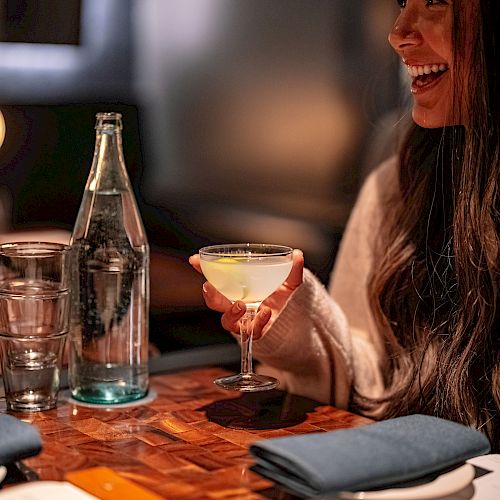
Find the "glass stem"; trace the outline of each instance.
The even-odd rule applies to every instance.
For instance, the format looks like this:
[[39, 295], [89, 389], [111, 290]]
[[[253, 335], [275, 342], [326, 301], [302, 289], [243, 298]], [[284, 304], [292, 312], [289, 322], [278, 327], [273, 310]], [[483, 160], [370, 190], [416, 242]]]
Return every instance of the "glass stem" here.
[[241, 355], [241, 374], [249, 374], [253, 373], [252, 360], [252, 349], [253, 327], [254, 318], [256, 317], [257, 308], [247, 306], [247, 310], [244, 316], [240, 320], [240, 333]]

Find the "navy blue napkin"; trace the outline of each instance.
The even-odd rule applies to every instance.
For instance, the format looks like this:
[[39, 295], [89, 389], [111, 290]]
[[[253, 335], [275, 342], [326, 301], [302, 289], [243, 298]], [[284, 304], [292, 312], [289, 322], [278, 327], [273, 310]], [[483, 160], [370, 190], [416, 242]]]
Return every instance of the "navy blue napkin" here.
[[342, 491], [358, 491], [386, 487], [439, 472], [462, 463], [469, 458], [488, 453], [491, 447], [486, 437], [478, 431], [460, 424], [435, 417], [422, 415], [411, 415], [379, 422], [358, 428], [259, 441], [250, 446], [250, 451], [257, 460], [252, 470], [306, 497], [333, 495]]
[[0, 414], [0, 465], [6, 465], [12, 462], [33, 456], [39, 453], [42, 448], [42, 443], [40, 435], [37, 429], [32, 425], [24, 422], [10, 415], [4, 414]]

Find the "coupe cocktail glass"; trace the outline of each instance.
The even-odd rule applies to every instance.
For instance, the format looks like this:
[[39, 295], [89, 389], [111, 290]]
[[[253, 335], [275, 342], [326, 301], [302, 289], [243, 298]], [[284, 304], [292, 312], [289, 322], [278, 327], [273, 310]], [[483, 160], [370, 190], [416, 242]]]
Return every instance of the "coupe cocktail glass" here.
[[292, 248], [278, 245], [244, 243], [246, 244], [235, 244], [215, 245], [201, 248], [199, 252], [202, 271], [207, 280], [222, 294], [232, 302], [240, 300], [246, 304], [246, 312], [240, 321], [241, 365], [241, 372], [235, 375], [216, 379], [215, 383], [226, 389], [238, 391], [253, 392], [274, 389], [280, 382], [275, 378], [254, 373], [252, 366], [252, 347], [253, 321], [261, 302], [274, 292], [287, 278], [292, 267]]

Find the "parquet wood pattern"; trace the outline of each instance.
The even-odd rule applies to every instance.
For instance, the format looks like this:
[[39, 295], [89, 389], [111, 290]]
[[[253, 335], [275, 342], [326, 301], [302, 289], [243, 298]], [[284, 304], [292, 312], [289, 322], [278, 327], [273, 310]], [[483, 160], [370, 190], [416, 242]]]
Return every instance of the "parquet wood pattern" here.
[[212, 383], [213, 379], [227, 373], [219, 367], [151, 376], [151, 386], [157, 393], [157, 397], [146, 405], [120, 409], [97, 409], [78, 406], [63, 399], [55, 410], [30, 415], [20, 414], [15, 415], [37, 426], [42, 435], [44, 445], [41, 455], [23, 461], [43, 479], [63, 480], [66, 472], [104, 465], [164, 498], [184, 500], [250, 500], [266, 498], [289, 498], [270, 483], [248, 469], [252, 462], [247, 450], [248, 445], [259, 439], [347, 428], [369, 424], [370, 420], [326, 405], [278, 391], [242, 395], [220, 389]]

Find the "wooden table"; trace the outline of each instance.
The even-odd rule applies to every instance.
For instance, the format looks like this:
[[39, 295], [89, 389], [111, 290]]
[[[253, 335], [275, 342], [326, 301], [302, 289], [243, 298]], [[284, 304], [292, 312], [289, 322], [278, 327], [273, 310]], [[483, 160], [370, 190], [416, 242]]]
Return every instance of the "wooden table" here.
[[57, 409], [30, 415], [15, 415], [39, 427], [43, 440], [43, 451], [37, 456], [23, 461], [43, 479], [63, 480], [66, 472], [104, 465], [166, 499], [239, 499], [288, 498], [270, 483], [249, 470], [252, 460], [247, 450], [249, 445], [255, 440], [361, 426], [371, 422], [370, 420], [314, 401], [278, 391], [249, 394], [242, 394], [224, 391], [213, 384], [213, 379], [228, 372], [220, 368], [204, 368], [151, 376], [151, 387], [157, 394], [155, 399], [146, 404], [128, 408], [96, 409], [72, 404], [63, 396]]

